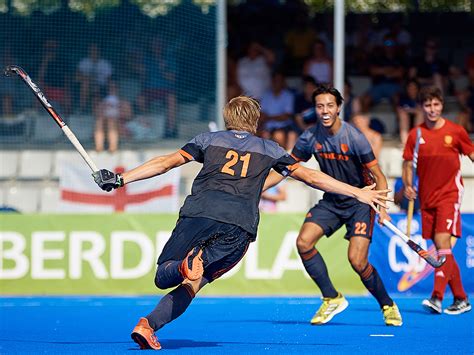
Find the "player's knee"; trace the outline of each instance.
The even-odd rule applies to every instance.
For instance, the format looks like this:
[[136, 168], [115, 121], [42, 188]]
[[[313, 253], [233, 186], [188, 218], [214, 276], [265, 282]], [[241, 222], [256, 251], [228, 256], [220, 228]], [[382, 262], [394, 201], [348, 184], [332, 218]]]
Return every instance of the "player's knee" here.
[[354, 271], [360, 275], [364, 270], [367, 264], [367, 260], [363, 259], [364, 258], [352, 257], [350, 255], [349, 260], [350, 264]]
[[158, 271], [155, 276], [154, 282], [156, 287], [163, 290], [164, 289], [168, 288], [169, 286], [164, 284], [160, 279]]
[[299, 235], [296, 240], [297, 251], [298, 250], [301, 254], [301, 252], [305, 252], [313, 248], [314, 247], [314, 243], [308, 240], [301, 237], [301, 235]]

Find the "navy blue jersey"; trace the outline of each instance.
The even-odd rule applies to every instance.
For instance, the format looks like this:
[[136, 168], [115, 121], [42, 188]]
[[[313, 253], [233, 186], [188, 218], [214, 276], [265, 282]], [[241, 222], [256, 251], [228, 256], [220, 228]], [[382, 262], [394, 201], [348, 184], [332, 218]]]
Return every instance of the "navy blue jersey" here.
[[[339, 131], [333, 136], [319, 123], [305, 131], [299, 138], [291, 154], [298, 160], [308, 161], [313, 154], [319, 164], [321, 171], [341, 181], [356, 187], [361, 187], [372, 184], [374, 181], [369, 168], [377, 163], [370, 145], [365, 137], [359, 130], [343, 121]], [[353, 198], [337, 194], [325, 193], [323, 198], [340, 204], [349, 205], [357, 201]]]
[[194, 138], [179, 151], [185, 158], [202, 163], [203, 167], [193, 182], [191, 195], [187, 197], [180, 211], [180, 217], [204, 217], [239, 226], [252, 234], [256, 234], [259, 218], [259, 212], [258, 205], [265, 180], [272, 168], [284, 176], [288, 175], [296, 162], [288, 153], [275, 142], [257, 137], [247, 132], [239, 131], [221, 131], [203, 133]]

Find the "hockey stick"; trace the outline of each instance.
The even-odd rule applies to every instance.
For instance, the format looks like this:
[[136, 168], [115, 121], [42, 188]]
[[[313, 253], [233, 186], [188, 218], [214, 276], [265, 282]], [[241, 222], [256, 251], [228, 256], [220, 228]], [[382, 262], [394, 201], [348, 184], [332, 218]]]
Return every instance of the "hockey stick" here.
[[48, 112], [62, 130], [63, 132], [74, 146], [79, 153], [93, 172], [95, 172], [99, 170], [74, 134], [66, 124], [48, 101], [45, 96], [39, 88], [31, 79], [28, 75], [23, 69], [19, 67], [14, 65], [10, 65], [5, 68], [4, 72], [6, 76], [11, 76], [13, 72], [18, 75], [23, 81], [27, 85], [28, 85], [42, 105]]
[[[412, 184], [413, 188], [415, 186], [418, 156], [419, 149], [421, 136], [421, 128], [418, 127], [417, 130], [416, 140], [414, 154], [413, 153], [412, 170]], [[415, 200], [409, 200], [407, 214], [407, 230], [406, 235], [411, 238], [411, 227], [414, 211], [414, 206]]]
[[430, 265], [435, 268], [439, 268], [444, 264], [446, 260], [446, 256], [441, 256], [438, 260], [421, 247], [402, 232], [394, 225], [388, 220], [383, 220], [383, 224], [407, 243], [408, 246], [414, 251]]

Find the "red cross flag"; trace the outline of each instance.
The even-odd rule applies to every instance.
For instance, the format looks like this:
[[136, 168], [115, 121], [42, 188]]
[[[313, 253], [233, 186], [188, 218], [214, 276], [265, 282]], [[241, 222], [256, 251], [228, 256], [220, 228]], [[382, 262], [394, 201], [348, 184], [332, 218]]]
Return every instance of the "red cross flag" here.
[[[59, 212], [74, 213], [97, 213], [120, 212], [176, 212], [179, 208], [179, 187], [180, 173], [179, 169], [174, 169], [161, 176], [130, 184], [110, 192], [104, 192], [96, 185], [86, 165], [82, 162], [75, 159], [65, 159], [56, 162], [60, 165], [59, 171], [60, 185], [60, 195]], [[98, 166], [119, 173], [137, 166], [136, 162], [131, 166], [125, 166], [117, 159], [109, 159], [108, 163], [97, 162]]]

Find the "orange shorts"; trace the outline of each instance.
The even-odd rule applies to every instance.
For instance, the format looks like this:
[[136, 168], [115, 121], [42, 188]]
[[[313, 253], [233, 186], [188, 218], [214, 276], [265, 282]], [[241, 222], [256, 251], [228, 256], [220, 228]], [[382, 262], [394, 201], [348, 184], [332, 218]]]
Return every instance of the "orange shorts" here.
[[461, 215], [459, 209], [459, 204], [455, 203], [447, 203], [434, 208], [424, 209], [421, 210], [422, 226], [422, 235], [424, 239], [433, 239], [435, 234], [440, 233], [448, 233], [456, 237], [461, 237]]

